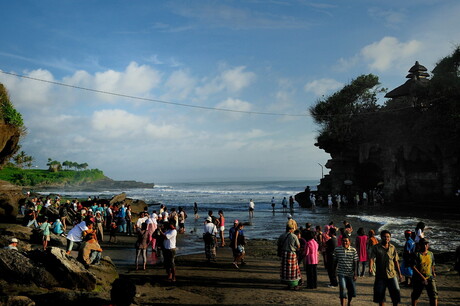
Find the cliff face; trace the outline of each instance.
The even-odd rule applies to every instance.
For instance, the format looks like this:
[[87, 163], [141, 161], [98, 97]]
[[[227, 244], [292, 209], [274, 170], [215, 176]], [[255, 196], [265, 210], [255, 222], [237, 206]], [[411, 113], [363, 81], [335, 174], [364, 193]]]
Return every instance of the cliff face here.
[[0, 120], [0, 166], [1, 166], [8, 162], [13, 155], [15, 154], [19, 147], [18, 146], [21, 134], [20, 128], [12, 125], [7, 124], [2, 120]]
[[[410, 108], [403, 111], [371, 114], [353, 122], [353, 130], [358, 131], [350, 144], [343, 146], [338, 150], [329, 150], [332, 159], [327, 162], [326, 167], [330, 169], [330, 174], [323, 179], [319, 188], [320, 192], [339, 192], [350, 195], [360, 191], [367, 191], [377, 188], [382, 190], [386, 199], [393, 201], [428, 200], [436, 200], [448, 198], [452, 198], [459, 185], [459, 158], [460, 154], [458, 134], [448, 126], [441, 126], [438, 122], [444, 122], [431, 111], [414, 108]], [[328, 151], [319, 140], [317, 146]], [[345, 184], [346, 179], [352, 183]]]
[[[10, 221], [15, 219], [18, 212], [19, 203], [24, 197], [20, 188], [9, 183], [8, 182], [0, 181], [0, 221]], [[9, 161], [12, 156], [16, 153], [21, 133], [19, 128], [5, 123], [0, 119], [0, 165], [3, 165]]]

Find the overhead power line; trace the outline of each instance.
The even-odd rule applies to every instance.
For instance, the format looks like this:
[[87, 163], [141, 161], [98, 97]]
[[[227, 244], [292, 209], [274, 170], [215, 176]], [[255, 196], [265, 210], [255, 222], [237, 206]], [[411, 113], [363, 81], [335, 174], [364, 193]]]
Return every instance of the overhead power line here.
[[[14, 76], [22, 78], [65, 87], [81, 90], [102, 94], [125, 98], [144, 101], [164, 104], [199, 109], [218, 111], [247, 114], [260, 115], [276, 116], [299, 117], [311, 117], [310, 113], [304, 114], [274, 113], [275, 112], [265, 112], [247, 111], [231, 109], [203, 106], [181, 103], [162, 100], [157, 99], [147, 98], [112, 92], [100, 90], [78, 86], [55, 81], [47, 80], [0, 70], [0, 73], [7, 75]], [[367, 112], [352, 114], [334, 114], [322, 115], [318, 117], [353, 117], [363, 115], [368, 115], [382, 113], [394, 112], [411, 108], [414, 108], [410, 106], [400, 108], [380, 110], [376, 112]]]
[[300, 117], [304, 117], [311, 116], [308, 114], [295, 114], [281, 113], [265, 112], [247, 111], [231, 109], [212, 107], [203, 106], [181, 103], [174, 102], [161, 100], [158, 99], [146, 98], [124, 94], [100, 90], [78, 86], [69, 84], [32, 77], [4, 71], [0, 70], [1, 73], [26, 79], [37, 81], [70, 88], [92, 92], [102, 94], [131, 99], [144, 101], [178, 106], [185, 107], [208, 110], [229, 112], [259, 115], [279, 116]]

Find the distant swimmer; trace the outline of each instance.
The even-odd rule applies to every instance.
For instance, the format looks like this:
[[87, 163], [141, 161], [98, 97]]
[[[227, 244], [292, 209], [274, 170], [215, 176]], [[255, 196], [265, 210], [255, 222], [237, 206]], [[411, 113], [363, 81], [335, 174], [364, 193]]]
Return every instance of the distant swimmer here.
[[253, 218], [254, 214], [255, 204], [252, 199], [250, 199], [249, 206], [249, 217], [252, 218]]
[[199, 219], [198, 211], [198, 207], [196, 202], [194, 202], [194, 209], [193, 207], [194, 211], [194, 215], [195, 219]]

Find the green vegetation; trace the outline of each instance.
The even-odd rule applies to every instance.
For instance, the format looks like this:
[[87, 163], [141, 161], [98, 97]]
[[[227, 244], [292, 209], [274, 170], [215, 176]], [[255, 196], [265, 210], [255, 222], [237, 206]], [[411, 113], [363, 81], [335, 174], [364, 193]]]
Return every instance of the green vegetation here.
[[353, 128], [353, 118], [357, 115], [362, 115], [375, 112], [379, 110], [377, 103], [377, 94], [386, 91], [379, 87], [380, 83], [378, 77], [369, 73], [368, 75], [362, 75], [353, 80], [347, 85], [335, 93], [323, 99], [318, 100], [314, 106], [309, 109], [315, 122], [321, 126], [321, 128], [318, 140], [328, 152], [332, 152], [339, 151], [353, 140], [356, 132]]
[[317, 139], [319, 147], [330, 153], [338, 153], [367, 141], [378, 135], [389, 126], [389, 120], [393, 120], [397, 123], [417, 122], [418, 130], [423, 131], [418, 135], [437, 137], [458, 148], [458, 137], [460, 130], [460, 47], [456, 47], [453, 53], [441, 59], [433, 70], [431, 79], [426, 88], [416, 88], [415, 92], [420, 107], [414, 107], [414, 97], [410, 96], [387, 100], [383, 106], [377, 105], [377, 94], [387, 91], [381, 88], [378, 77], [372, 74], [359, 76], [341, 89], [331, 95], [318, 100], [310, 109], [311, 116], [320, 127]]
[[53, 172], [49, 170], [35, 169], [22, 169], [9, 165], [0, 171], [0, 180], [4, 180], [16, 185], [23, 186], [33, 186], [56, 185], [77, 185], [101, 180], [107, 178], [101, 170], [97, 169], [93, 169], [80, 171], [68, 170], [64, 170], [57, 172]]
[[0, 83], [0, 116], [5, 122], [5, 123], [19, 127], [23, 127], [24, 125], [22, 117], [22, 115], [15, 109], [10, 101], [7, 91], [3, 84]]

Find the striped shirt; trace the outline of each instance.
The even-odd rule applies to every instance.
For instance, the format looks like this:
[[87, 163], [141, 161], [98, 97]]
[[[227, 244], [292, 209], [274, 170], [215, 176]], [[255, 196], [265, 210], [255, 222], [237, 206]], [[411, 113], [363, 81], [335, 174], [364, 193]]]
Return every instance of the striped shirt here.
[[358, 261], [358, 256], [357, 252], [355, 248], [351, 246], [347, 249], [342, 246], [339, 246], [335, 248], [333, 256], [334, 256], [334, 260], [337, 264], [337, 275], [349, 276], [353, 277], [355, 273], [356, 265]]

